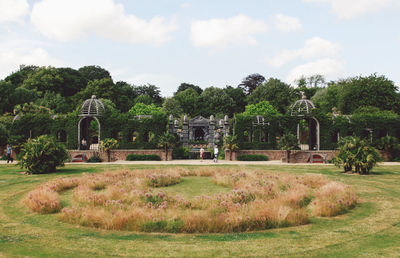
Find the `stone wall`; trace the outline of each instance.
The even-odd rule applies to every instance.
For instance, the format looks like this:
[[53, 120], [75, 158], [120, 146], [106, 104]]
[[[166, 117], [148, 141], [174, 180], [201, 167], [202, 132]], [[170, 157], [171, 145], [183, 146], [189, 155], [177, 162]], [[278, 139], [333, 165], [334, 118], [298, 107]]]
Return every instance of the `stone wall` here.
[[[332, 151], [291, 151], [290, 159], [290, 163], [308, 163], [312, 160], [317, 161], [316, 156], [314, 155], [319, 155], [325, 162], [332, 159], [335, 155], [336, 151]], [[265, 155], [271, 160], [281, 160], [285, 163], [287, 158], [286, 155], [286, 151], [282, 150], [241, 150], [232, 153], [232, 160], [237, 160], [237, 157], [241, 155], [246, 155], [250, 154], [251, 155], [255, 154], [260, 155]], [[230, 151], [225, 149], [225, 160], [230, 160]]]
[[[165, 160], [165, 156], [166, 156], [164, 151], [159, 149], [145, 149], [143, 150], [111, 150], [110, 155], [111, 161], [124, 160], [126, 160], [127, 155], [132, 154], [146, 155], [155, 154], [160, 156], [163, 161]], [[108, 160], [106, 152], [99, 152], [91, 150], [69, 150], [71, 160], [78, 155], [85, 155], [88, 159], [96, 154], [100, 156], [104, 163]], [[172, 150], [171, 148], [168, 152], [168, 160], [172, 160]]]

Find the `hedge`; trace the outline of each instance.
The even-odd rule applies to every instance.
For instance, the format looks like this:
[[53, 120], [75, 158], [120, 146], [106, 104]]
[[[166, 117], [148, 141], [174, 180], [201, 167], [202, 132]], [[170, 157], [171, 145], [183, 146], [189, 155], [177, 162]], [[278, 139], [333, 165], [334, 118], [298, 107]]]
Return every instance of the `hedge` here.
[[127, 161], [148, 161], [146, 160], [153, 161], [160, 161], [161, 159], [162, 158], [158, 155], [154, 154], [145, 155], [135, 154], [128, 154], [126, 158]]
[[102, 162], [101, 158], [99, 156], [95, 155], [91, 157], [90, 157], [87, 162], [90, 163], [98, 163]]
[[242, 161], [267, 161], [270, 159], [265, 155], [249, 154], [245, 154], [247, 155], [241, 155], [237, 157], [237, 160]]

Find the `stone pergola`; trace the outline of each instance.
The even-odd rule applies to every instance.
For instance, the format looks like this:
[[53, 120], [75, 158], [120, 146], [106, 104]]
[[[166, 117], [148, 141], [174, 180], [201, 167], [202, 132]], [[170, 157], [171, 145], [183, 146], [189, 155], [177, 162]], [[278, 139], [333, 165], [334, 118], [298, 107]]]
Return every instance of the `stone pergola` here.
[[182, 129], [179, 128], [180, 122], [179, 120], [173, 120], [172, 114], [169, 118], [169, 132], [178, 134], [184, 146], [188, 146], [190, 141], [206, 141], [213, 148], [215, 141], [220, 141], [223, 137], [229, 135], [229, 121], [228, 116], [225, 116], [224, 119], [215, 119], [212, 114], [209, 119], [199, 116], [189, 120], [187, 116], [185, 115], [183, 120]]

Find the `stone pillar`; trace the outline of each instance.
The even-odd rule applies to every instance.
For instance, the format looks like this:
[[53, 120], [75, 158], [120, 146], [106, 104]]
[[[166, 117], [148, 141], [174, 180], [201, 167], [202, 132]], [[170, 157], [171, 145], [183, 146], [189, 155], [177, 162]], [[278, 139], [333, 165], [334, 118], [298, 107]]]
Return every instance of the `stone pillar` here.
[[172, 134], [174, 133], [174, 124], [173, 117], [171, 114], [169, 117], [169, 133]]
[[229, 120], [227, 115], [225, 115], [224, 120], [224, 136], [229, 136], [230, 127], [229, 124]]
[[215, 123], [214, 116], [212, 115], [210, 116], [209, 129], [209, 144], [212, 149], [214, 146], [214, 135]]
[[183, 127], [183, 132], [182, 130], [183, 138], [183, 146], [188, 147], [189, 140], [189, 136], [188, 133], [189, 127], [187, 115], [184, 116]]

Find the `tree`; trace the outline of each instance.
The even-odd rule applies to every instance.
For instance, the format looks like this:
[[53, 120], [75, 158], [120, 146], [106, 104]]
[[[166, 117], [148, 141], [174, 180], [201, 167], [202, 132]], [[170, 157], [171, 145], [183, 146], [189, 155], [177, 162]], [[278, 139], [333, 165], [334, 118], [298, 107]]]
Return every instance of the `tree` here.
[[245, 110], [246, 111], [242, 113], [245, 115], [251, 116], [255, 116], [259, 115], [262, 116], [266, 118], [278, 115], [280, 113], [271, 105], [270, 105], [268, 101], [262, 101], [256, 104], [250, 104], [246, 106]]
[[58, 166], [63, 166], [65, 161], [69, 158], [69, 154], [63, 145], [57, 142], [55, 138], [45, 135], [43, 135], [33, 139], [29, 139], [26, 143], [22, 145], [21, 155], [20, 166], [27, 169], [28, 173], [35, 174], [54, 172]]
[[153, 114], [162, 112], [161, 109], [161, 108], [155, 106], [154, 104], [148, 105], [142, 103], [138, 103], [129, 110], [129, 114], [134, 116], [141, 115], [153, 115]]
[[199, 95], [203, 92], [202, 88], [196, 85], [191, 84], [187, 83], [181, 83], [179, 87], [178, 86], [178, 90], [174, 93], [174, 95], [179, 94], [177, 93], [187, 90], [185, 89], [191, 88], [195, 90], [198, 94]]
[[239, 150], [239, 147], [237, 141], [237, 136], [225, 136], [224, 139], [224, 150], [229, 150], [230, 154], [230, 161], [232, 161], [232, 156], [233, 152]]
[[238, 85], [244, 92], [247, 95], [251, 94], [257, 87], [265, 81], [265, 77], [257, 73], [249, 75], [247, 77], [242, 80], [241, 84]]
[[18, 71], [11, 74], [5, 78], [5, 81], [7, 81], [11, 82], [14, 87], [18, 87], [21, 86], [24, 81], [30, 76], [37, 71], [39, 67], [37, 66], [27, 66], [21, 65], [19, 70]]
[[177, 141], [176, 137], [174, 135], [170, 134], [167, 132], [160, 136], [158, 143], [158, 145], [159, 147], [164, 149], [165, 155], [165, 160], [168, 160], [168, 150], [172, 147], [176, 145]]
[[400, 104], [399, 100], [398, 89], [393, 82], [389, 80], [384, 76], [378, 76], [374, 74], [367, 77], [355, 77], [340, 81], [338, 84], [341, 85], [338, 95], [338, 107], [342, 112], [344, 114], [352, 114], [359, 106], [372, 106], [377, 107], [383, 110], [392, 110], [396, 112], [400, 111]]
[[200, 105], [201, 109], [200, 110], [202, 115], [207, 116], [219, 114], [219, 115], [223, 115], [228, 114], [230, 110], [234, 107], [234, 101], [230, 97], [223, 89], [215, 87], [207, 87], [200, 96]]
[[237, 87], [235, 88], [231, 86], [226, 86], [226, 88], [224, 88], [225, 93], [233, 100], [233, 106], [229, 109], [228, 113], [227, 113], [229, 117], [233, 117], [233, 115], [237, 113], [242, 113], [245, 109], [246, 104], [247, 106], [246, 96], [241, 88]]
[[133, 89], [134, 91], [137, 96], [143, 95], [147, 95], [151, 98], [153, 103], [158, 106], [161, 106], [162, 104], [162, 100], [161, 93], [160, 89], [156, 86], [155, 85], [147, 84], [148, 85], [134, 86]]
[[173, 97], [171, 98], [166, 98], [163, 103], [162, 108], [164, 112], [168, 115], [173, 115], [174, 117], [178, 117], [182, 115], [183, 114], [183, 110], [180, 105], [178, 101], [174, 98]]
[[99, 66], [92, 65], [90, 66], [85, 66], [78, 69], [78, 71], [82, 76], [85, 79], [86, 85], [89, 81], [105, 79], [112, 79], [110, 73], [105, 69]]
[[292, 150], [294, 150], [299, 149], [298, 145], [298, 141], [296, 136], [290, 133], [283, 135], [280, 139], [279, 144], [279, 148], [282, 150], [286, 150], [287, 158], [287, 163], [290, 163], [290, 154]]
[[57, 68], [51, 67], [40, 67], [24, 81], [21, 87], [31, 90], [37, 90], [40, 96], [44, 95], [46, 91], [49, 91], [61, 94], [63, 89], [62, 87], [64, 80], [61, 75]]
[[283, 82], [278, 79], [270, 78], [268, 81], [258, 86], [247, 98], [248, 104], [254, 104], [258, 103], [262, 101], [267, 101], [281, 113], [285, 113], [290, 105], [298, 98], [297, 94], [291, 86]]
[[174, 99], [177, 100], [183, 111], [183, 113], [193, 117], [199, 114], [200, 114], [199, 105], [199, 96], [197, 92], [192, 88], [189, 88], [185, 90], [181, 92], [180, 92], [174, 96]]
[[57, 68], [58, 72], [62, 79], [62, 83], [60, 84], [61, 90], [61, 92], [60, 92], [63, 97], [67, 97], [75, 95], [78, 92], [86, 87], [87, 83], [87, 82], [80, 72], [74, 69], [70, 68]]
[[301, 91], [308, 98], [306, 99], [311, 99], [319, 89], [326, 87], [326, 85], [325, 78], [321, 75], [312, 75], [314, 76], [306, 77], [302, 76], [299, 80], [296, 80], [298, 86], [296, 90], [300, 93]]
[[100, 146], [101, 150], [106, 152], [107, 154], [108, 162], [112, 161], [111, 160], [110, 154], [112, 149], [114, 149], [118, 147], [118, 141], [112, 138], [107, 138], [101, 141], [100, 142]]
[[153, 99], [148, 95], [140, 95], [136, 97], [133, 102], [135, 103], [133, 104], [142, 103], [148, 105], [154, 104]]
[[54, 111], [54, 113], [66, 113], [70, 112], [74, 109], [73, 108], [67, 101], [67, 99], [62, 97], [61, 94], [52, 92], [51, 93], [50, 91], [45, 93], [43, 97], [36, 100], [35, 103], [39, 106], [43, 106], [48, 108]]

